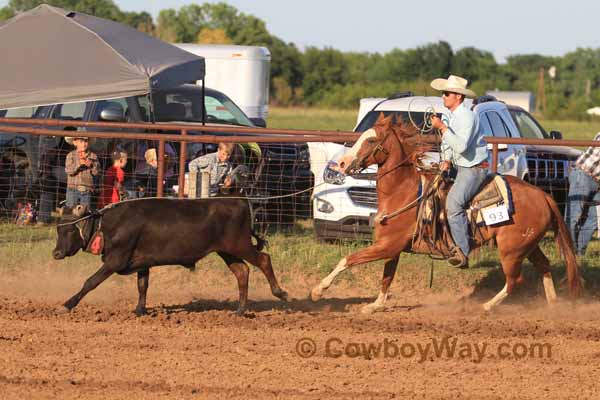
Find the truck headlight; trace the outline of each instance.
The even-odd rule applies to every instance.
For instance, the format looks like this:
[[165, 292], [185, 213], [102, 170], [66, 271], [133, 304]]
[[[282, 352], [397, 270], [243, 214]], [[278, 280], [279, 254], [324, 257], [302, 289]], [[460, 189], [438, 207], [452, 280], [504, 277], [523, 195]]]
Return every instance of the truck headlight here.
[[324, 182], [329, 184], [342, 185], [345, 181], [346, 175], [339, 171], [335, 169], [339, 165], [335, 162], [330, 160], [324, 170], [323, 176]]

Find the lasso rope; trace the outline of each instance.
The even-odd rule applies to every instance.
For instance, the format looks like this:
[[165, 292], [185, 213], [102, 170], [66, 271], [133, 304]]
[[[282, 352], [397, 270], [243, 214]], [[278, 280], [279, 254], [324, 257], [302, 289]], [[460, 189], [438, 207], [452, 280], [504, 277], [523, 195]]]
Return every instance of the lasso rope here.
[[221, 200], [225, 199], [242, 200], [246, 200], [250, 201], [257, 200], [270, 200], [291, 197], [310, 191], [320, 186], [325, 184], [325, 181], [306, 189], [296, 192], [290, 194], [274, 196], [256, 197], [228, 196], [224, 196], [222, 197], [216, 196], [204, 198], [191, 199], [187, 199], [164, 197], [147, 197], [123, 200], [117, 203], [112, 203], [99, 210], [92, 212], [92, 214], [79, 218], [73, 221], [57, 224], [57, 226], [64, 226], [76, 224], [81, 221], [91, 218], [94, 216], [103, 214], [110, 209], [124, 203], [140, 201], [152, 199], [173, 200], [177, 201], [182, 200]]

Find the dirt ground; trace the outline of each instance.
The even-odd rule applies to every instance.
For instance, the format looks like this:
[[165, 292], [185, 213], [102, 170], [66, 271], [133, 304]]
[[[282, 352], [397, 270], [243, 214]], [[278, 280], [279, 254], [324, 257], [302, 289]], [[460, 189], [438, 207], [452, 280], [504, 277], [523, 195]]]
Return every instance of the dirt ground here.
[[[491, 315], [482, 313], [478, 300], [461, 300], [459, 295], [410, 290], [395, 281], [387, 312], [364, 317], [359, 309], [377, 294], [378, 268], [358, 273], [356, 279], [333, 287], [319, 304], [313, 305], [305, 297], [318, 277], [285, 275], [281, 285], [290, 292], [291, 302], [282, 303], [270, 296], [263, 278], [253, 270], [250, 293], [250, 312], [246, 318], [231, 314], [237, 306], [237, 289], [233, 278], [225, 269], [191, 272], [178, 268], [153, 269], [150, 280], [149, 315], [137, 319], [132, 312], [137, 298], [134, 277], [113, 277], [88, 296], [71, 314], [58, 314], [59, 305], [78, 289], [89, 272], [44, 265], [32, 271], [22, 270], [3, 275], [0, 285], [0, 391], [2, 399], [88, 399], [215, 398], [305, 399], [388, 398], [541, 399], [559, 398], [598, 399], [600, 391], [600, 303], [582, 303], [576, 307], [564, 302], [550, 310], [540, 298], [508, 302]], [[454, 354], [447, 350], [454, 344]]]

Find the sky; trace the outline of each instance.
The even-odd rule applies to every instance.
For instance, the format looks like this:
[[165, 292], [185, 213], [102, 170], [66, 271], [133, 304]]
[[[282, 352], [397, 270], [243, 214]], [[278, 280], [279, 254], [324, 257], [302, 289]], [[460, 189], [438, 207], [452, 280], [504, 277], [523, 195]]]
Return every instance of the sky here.
[[[229, 0], [224, 1], [245, 13], [251, 14], [265, 21], [269, 31], [287, 42], [292, 42], [302, 49], [307, 46], [331, 47], [344, 51], [364, 51], [385, 53], [394, 48], [406, 49], [441, 40], [449, 42], [454, 50], [471, 45], [492, 52], [500, 63], [509, 55], [535, 53], [547, 55], [562, 55], [579, 47], [600, 47], [597, 31], [600, 20], [600, 0], [549, 0], [451, 1], [429, 0], [425, 1], [377, 0], [364, 1], [350, 0]], [[128, 11], [147, 11], [156, 17], [161, 9], [179, 7], [195, 2], [186, 0], [113, 0], [122, 9]]]

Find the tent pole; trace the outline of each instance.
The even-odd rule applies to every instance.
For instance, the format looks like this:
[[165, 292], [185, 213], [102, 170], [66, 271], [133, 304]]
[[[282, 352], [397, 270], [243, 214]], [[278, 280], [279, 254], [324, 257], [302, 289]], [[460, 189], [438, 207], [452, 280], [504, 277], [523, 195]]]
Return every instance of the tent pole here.
[[202, 99], [201, 103], [202, 105], [202, 125], [205, 125], [206, 115], [205, 96], [205, 81], [206, 80], [202, 79], [201, 93]]

